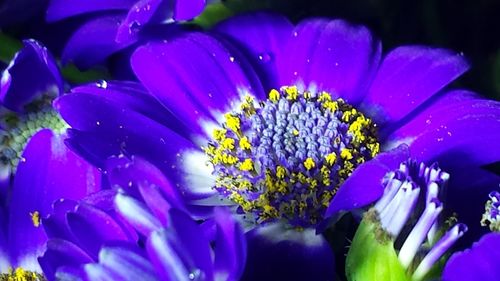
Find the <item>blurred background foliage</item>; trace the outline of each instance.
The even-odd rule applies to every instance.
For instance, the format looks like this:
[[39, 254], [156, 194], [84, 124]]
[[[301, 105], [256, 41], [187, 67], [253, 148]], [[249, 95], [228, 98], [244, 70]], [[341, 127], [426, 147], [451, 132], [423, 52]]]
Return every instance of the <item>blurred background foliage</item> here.
[[[212, 1], [205, 13], [193, 22], [205, 26], [209, 26], [224, 18], [236, 13], [260, 9], [272, 10], [287, 15], [292, 21], [297, 22], [307, 17], [316, 16], [342, 18], [351, 22], [367, 26], [382, 40], [384, 53], [400, 45], [415, 44], [448, 48], [462, 53], [469, 59], [472, 68], [456, 82], [454, 86], [467, 88], [478, 92], [490, 98], [500, 100], [500, 0], [410, 0], [406, 1], [394, 0], [224, 0], [217, 2]], [[79, 24], [78, 19], [52, 24], [44, 23], [44, 11], [48, 0], [30, 0], [36, 4], [37, 9], [24, 13], [21, 5], [11, 4], [24, 2], [28, 0], [0, 0], [0, 59], [5, 62], [9, 60], [15, 50], [21, 45], [17, 39], [34, 38], [40, 40], [49, 47], [56, 56], [60, 54], [63, 44]], [[108, 78], [108, 73], [96, 71], [79, 72], [74, 66], [69, 66], [62, 71], [70, 81], [77, 82], [88, 81], [101, 77]]]

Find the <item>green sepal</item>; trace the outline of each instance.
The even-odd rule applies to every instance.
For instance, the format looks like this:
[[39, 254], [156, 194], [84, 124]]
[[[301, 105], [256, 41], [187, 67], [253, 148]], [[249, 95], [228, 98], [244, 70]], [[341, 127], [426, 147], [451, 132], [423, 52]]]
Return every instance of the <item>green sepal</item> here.
[[231, 16], [235, 13], [228, 8], [225, 4], [221, 2], [217, 2], [206, 6], [206, 7], [202, 14], [195, 18], [192, 23], [196, 24], [205, 28], [209, 28], [221, 21]]
[[393, 281], [411, 281], [411, 277], [408, 275], [398, 259], [397, 254], [394, 248], [394, 240], [381, 228], [375, 213], [370, 210], [362, 220], [354, 237], [346, 259], [346, 276], [349, 281], [372, 281], [376, 280]]

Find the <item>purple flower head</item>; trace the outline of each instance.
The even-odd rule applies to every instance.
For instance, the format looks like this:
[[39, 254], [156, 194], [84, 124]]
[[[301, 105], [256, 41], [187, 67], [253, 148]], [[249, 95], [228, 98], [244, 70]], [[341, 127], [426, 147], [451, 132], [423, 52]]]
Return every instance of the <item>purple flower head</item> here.
[[246, 244], [240, 227], [231, 217], [228, 210], [217, 208], [213, 211], [212, 219], [206, 221], [202, 224], [197, 223], [185, 212], [186, 208], [170, 182], [152, 165], [138, 158], [130, 159], [121, 157], [109, 159], [107, 172], [112, 189], [92, 195], [79, 202], [64, 200], [55, 203], [53, 213], [41, 221], [49, 238], [46, 251], [39, 261], [48, 280], [63, 278], [77, 278], [81, 280], [93, 280], [97, 278], [105, 278], [125, 280], [174, 280], [238, 280], [242, 272], [246, 254]]
[[[77, 88], [55, 102], [62, 117], [73, 127], [69, 142], [75, 150], [102, 167], [107, 157], [118, 154], [137, 155], [153, 163], [175, 184], [188, 206], [229, 205], [248, 225], [248, 236], [255, 234], [265, 240], [266, 247], [249, 247], [249, 257], [272, 244], [293, 240], [294, 250], [301, 244], [330, 252], [322, 235], [311, 235], [316, 227], [326, 223], [324, 219], [373, 203], [383, 195], [384, 187], [381, 183], [385, 174], [395, 169], [411, 155], [424, 162], [438, 161], [448, 172], [459, 175], [450, 181], [450, 191], [464, 186], [479, 187], [485, 183], [477, 179], [490, 181], [499, 179], [478, 167], [500, 159], [494, 140], [498, 140], [500, 108], [499, 102], [480, 99], [476, 94], [461, 90], [445, 92], [444, 87], [467, 70], [468, 65], [461, 55], [445, 50], [419, 46], [404, 46], [391, 51], [382, 59], [380, 43], [366, 28], [352, 25], [340, 20], [308, 19], [294, 26], [284, 17], [261, 13], [237, 16], [221, 23], [211, 33], [191, 32], [165, 42], [151, 42], [137, 49], [131, 59], [132, 68], [143, 86], [132, 86], [128, 83], [106, 82], [107, 87], [91, 85]], [[284, 266], [293, 277], [310, 278], [309, 264], [324, 264], [308, 258], [296, 273], [294, 266]], [[272, 271], [261, 266], [262, 272], [252, 271], [247, 279], [272, 278]], [[452, 197], [449, 205], [458, 206], [463, 197]], [[330, 266], [333, 262], [331, 255], [322, 260]], [[464, 161], [455, 161], [458, 154]], [[295, 233], [280, 236], [284, 232]]]
[[191, 20], [203, 11], [206, 0], [165, 1], [161, 0], [108, 0], [102, 1], [74, 0], [70, 1], [60, 0], [51, 0], [48, 8], [46, 17], [49, 22], [63, 20], [74, 17], [85, 18], [85, 22], [78, 28], [69, 40], [63, 52], [63, 61], [73, 61], [76, 65], [86, 68], [100, 62], [112, 54], [131, 45], [139, 39], [141, 31], [154, 27], [160, 27], [171, 22]]
[[481, 221], [481, 225], [489, 227], [491, 231], [500, 232], [500, 193], [497, 191], [492, 191], [489, 195], [489, 199], [485, 206], [485, 213], [484, 213]]
[[488, 226], [493, 233], [487, 234], [481, 237], [479, 241], [473, 244], [471, 248], [462, 252], [458, 252], [451, 256], [444, 269], [443, 276], [443, 280], [452, 281], [473, 280], [471, 279], [484, 280], [497, 280], [500, 273], [499, 269], [500, 265], [499, 254], [497, 250], [500, 242], [499, 227], [499, 204], [500, 196], [499, 192], [495, 190], [490, 193], [481, 222], [481, 226]]
[[1, 110], [0, 119], [0, 167], [1, 171], [0, 202], [0, 272], [11, 272], [1, 278], [10, 278], [8, 274], [19, 277], [41, 271], [36, 259], [43, 251], [43, 246], [47, 238], [40, 225], [40, 219], [48, 214], [52, 208], [52, 201], [62, 198], [78, 199], [100, 188], [100, 175], [97, 170], [67, 148], [64, 142], [67, 125], [52, 108], [51, 101], [63, 91], [62, 79], [54, 59], [46, 49], [34, 40], [27, 40], [6, 69], [2, 73], [0, 93]]
[[[385, 175], [384, 182], [385, 189], [383, 195], [372, 208], [365, 215], [352, 242], [346, 262], [346, 274], [349, 280], [432, 280], [435, 276], [429, 274], [446, 252], [467, 230], [467, 225], [458, 222], [447, 231], [448, 226], [442, 225], [440, 217], [444, 205], [439, 198], [439, 194], [443, 194], [449, 179], [450, 175], [438, 168], [436, 164], [430, 166], [411, 160], [401, 163], [400, 168]], [[396, 244], [400, 245], [396, 251]]]

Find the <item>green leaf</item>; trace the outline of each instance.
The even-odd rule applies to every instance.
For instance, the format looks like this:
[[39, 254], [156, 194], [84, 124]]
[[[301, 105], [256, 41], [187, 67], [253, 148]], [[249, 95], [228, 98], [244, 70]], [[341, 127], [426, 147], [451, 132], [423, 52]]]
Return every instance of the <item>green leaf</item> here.
[[110, 79], [110, 75], [106, 71], [98, 69], [92, 69], [85, 71], [80, 71], [74, 64], [69, 64], [62, 68], [61, 71], [62, 75], [65, 79], [67, 81], [71, 83], [79, 84], [88, 82], [93, 81]]
[[212, 4], [207, 6], [202, 14], [194, 19], [192, 22], [205, 28], [209, 28], [221, 21], [233, 15], [233, 11], [230, 10], [227, 6], [220, 2]]
[[8, 64], [12, 59], [17, 51], [22, 47], [22, 42], [16, 39], [12, 38], [5, 34], [0, 32], [0, 61], [1, 61]]

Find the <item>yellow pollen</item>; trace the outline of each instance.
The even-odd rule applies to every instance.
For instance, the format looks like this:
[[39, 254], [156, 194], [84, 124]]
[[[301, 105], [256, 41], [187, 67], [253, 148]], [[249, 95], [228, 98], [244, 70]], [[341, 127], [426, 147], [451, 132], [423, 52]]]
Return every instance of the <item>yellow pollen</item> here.
[[275, 103], [280, 99], [280, 92], [275, 89], [272, 89], [269, 94], [269, 100]]
[[371, 156], [374, 157], [379, 153], [380, 149], [380, 143], [377, 142], [373, 143], [367, 144], [367, 146], [370, 150], [371, 152]]
[[345, 122], [349, 122], [351, 119], [351, 117], [357, 114], [357, 110], [353, 108], [349, 111], [345, 111], [342, 116], [342, 120]]
[[240, 148], [244, 149], [245, 150], [250, 150], [252, 147], [246, 136], [244, 136], [239, 140], [239, 144]]
[[235, 140], [231, 138], [228, 138], [224, 139], [221, 143], [221, 147], [225, 149], [233, 150], [234, 148]]
[[45, 280], [45, 278], [40, 274], [35, 272], [31, 272], [19, 267], [14, 270], [10, 267], [8, 271], [9, 272], [0, 274], [0, 280], [3, 281], [38, 281]]
[[228, 132], [224, 129], [215, 129], [213, 132], [213, 138], [218, 141], [220, 141], [226, 138], [226, 132]]
[[325, 156], [325, 159], [327, 163], [331, 166], [333, 166], [335, 163], [337, 156], [334, 152], [331, 153]]
[[331, 112], [335, 112], [337, 109], [338, 111], [339, 105], [337, 101], [327, 101], [323, 103], [323, 107]]
[[318, 97], [318, 101], [323, 103], [329, 101], [333, 100], [332, 99], [330, 94], [326, 92], [322, 92]]
[[32, 222], [35, 227], [39, 227], [40, 225], [41, 220], [40, 215], [38, 211], [34, 211], [33, 213], [30, 213], [31, 218]]
[[285, 87], [283, 88], [287, 96], [286, 98], [291, 101], [295, 101], [298, 97], [298, 90], [296, 86], [293, 86], [289, 87]]
[[304, 167], [308, 170], [310, 170], [315, 167], [315, 163], [313, 159], [310, 157], [308, 157], [304, 162]]
[[353, 157], [352, 152], [348, 149], [343, 149], [341, 152], [341, 158], [347, 160], [351, 160]]
[[245, 113], [246, 116], [250, 116], [256, 113], [256, 110], [254, 104], [254, 99], [252, 96], [248, 95], [247, 94], [244, 98], [244, 100], [240, 106], [241, 111]]
[[286, 169], [282, 166], [277, 166], [276, 171], [276, 177], [279, 179], [284, 179], [284, 177], [285, 177], [287, 173], [286, 174]]
[[245, 159], [241, 164], [239, 168], [240, 170], [245, 171], [252, 171], [254, 169], [253, 162], [251, 159]]
[[241, 123], [240, 125], [241, 120], [236, 116], [231, 115], [233, 114], [228, 113], [226, 114], [225, 115], [226, 123], [227, 127], [237, 134], [239, 135], [240, 133], [240, 129]]
[[[322, 215], [339, 189], [345, 181], [360, 164], [373, 158], [381, 150], [376, 135], [376, 127], [372, 120], [343, 100], [327, 92], [302, 92], [293, 86], [270, 90], [268, 101], [259, 101], [250, 96], [245, 96], [242, 103], [233, 111], [224, 115], [225, 119], [218, 130], [213, 130], [213, 138], [203, 149], [214, 167], [215, 183], [214, 188], [224, 196], [238, 204], [244, 212], [253, 214], [248, 217], [258, 223], [278, 219], [289, 220], [294, 228], [296, 223], [314, 225], [322, 219]], [[288, 106], [291, 114], [291, 108], [303, 108], [305, 118], [311, 118], [315, 126], [324, 131], [328, 143], [308, 137], [308, 133], [302, 129], [310, 119], [304, 119], [300, 123], [284, 123], [279, 132], [279, 137], [284, 139], [277, 139], [277, 125], [281, 126], [281, 116], [276, 115], [276, 109], [288, 119], [287, 112], [282, 110], [283, 105]], [[320, 145], [329, 146], [326, 153], [314, 157], [309, 151], [314, 145], [309, 146], [309, 140]], [[306, 156], [298, 156], [295, 142], [305, 143], [307, 148]], [[336, 126], [331, 127], [328, 119], [342, 126], [342, 130], [335, 130]], [[260, 136], [268, 138], [264, 141], [256, 139]], [[274, 114], [274, 119], [269, 114]]]

